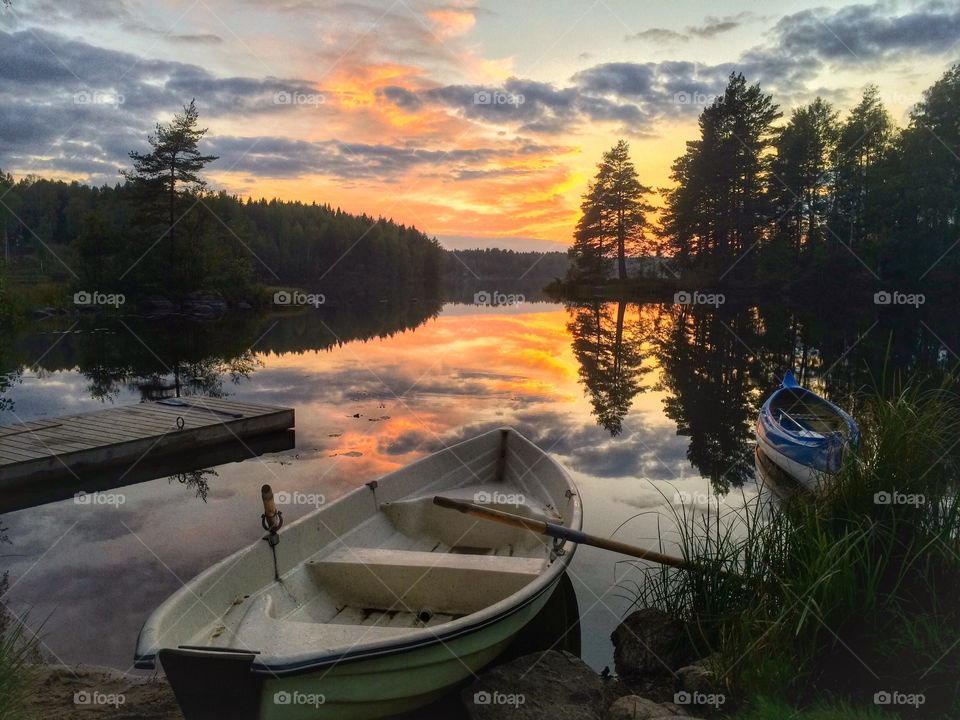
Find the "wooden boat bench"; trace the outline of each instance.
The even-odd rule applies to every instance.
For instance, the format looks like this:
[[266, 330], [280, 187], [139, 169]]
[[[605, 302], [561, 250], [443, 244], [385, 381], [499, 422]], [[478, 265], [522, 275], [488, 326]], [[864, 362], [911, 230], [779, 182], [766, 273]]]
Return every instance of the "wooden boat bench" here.
[[372, 548], [341, 548], [321, 559], [307, 564], [312, 574], [344, 603], [357, 607], [400, 610], [417, 613], [424, 611], [463, 615], [482, 609], [516, 592], [543, 572], [546, 558], [539, 558], [413, 551]]

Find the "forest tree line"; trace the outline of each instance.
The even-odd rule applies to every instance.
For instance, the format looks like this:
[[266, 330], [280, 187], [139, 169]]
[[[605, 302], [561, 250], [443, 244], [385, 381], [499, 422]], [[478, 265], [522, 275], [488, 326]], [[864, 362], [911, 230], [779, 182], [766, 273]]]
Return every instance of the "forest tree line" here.
[[927, 89], [910, 113], [909, 125], [897, 128], [874, 85], [866, 88], [859, 102], [844, 116], [822, 97], [792, 111], [788, 118], [758, 84], [749, 85], [742, 74], [731, 73], [726, 90], [698, 116], [699, 137], [686, 143], [686, 152], [672, 164], [673, 187], [661, 190], [663, 205], [657, 222], [652, 221], [651, 188], [641, 185], [624, 140], [605, 154], [583, 199], [581, 218], [575, 231], [567, 280], [575, 284], [603, 280], [616, 262], [619, 279], [626, 280], [624, 256], [666, 255], [678, 280], [775, 287], [800, 283], [821, 287], [838, 283], [869, 284], [896, 282], [910, 288], [921, 282], [960, 289], [960, 250], [954, 251], [960, 237], [960, 63]]
[[197, 291], [234, 299], [249, 298], [254, 284], [303, 286], [320, 293], [382, 296], [397, 288], [436, 297], [444, 259], [437, 241], [417, 229], [382, 218], [351, 214], [326, 204], [247, 198], [208, 190], [199, 172], [217, 157], [201, 154], [198, 146], [206, 130], [197, 127], [197, 113], [192, 102], [169, 125], [159, 125], [150, 139], [151, 153], [130, 152], [134, 167], [124, 173], [125, 181], [103, 187], [32, 177], [16, 179], [0, 170], [0, 243], [0, 266], [5, 265], [11, 280], [44, 278], [66, 281], [79, 288], [138, 296], [158, 294], [175, 300]]

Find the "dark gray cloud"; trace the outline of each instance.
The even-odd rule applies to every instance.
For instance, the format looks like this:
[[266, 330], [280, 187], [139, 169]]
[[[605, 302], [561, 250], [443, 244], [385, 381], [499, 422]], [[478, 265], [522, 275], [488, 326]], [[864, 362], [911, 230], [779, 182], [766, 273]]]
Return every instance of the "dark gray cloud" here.
[[814, 57], [832, 62], [853, 63], [899, 57], [905, 54], [940, 54], [955, 50], [960, 36], [960, 4], [933, 1], [920, 4], [901, 14], [892, 14], [888, 3], [860, 4], [850, 5], [832, 11], [821, 8], [806, 10], [782, 18], [774, 27], [778, 47], [783, 53], [796, 57]]
[[169, 113], [196, 97], [203, 117], [241, 117], [269, 113], [309, 112], [320, 105], [301, 107], [321, 95], [305, 81], [273, 78], [217, 77], [197, 66], [174, 61], [141, 58], [136, 55], [98, 47], [46, 31], [0, 32], [0, 166], [41, 173], [63, 171], [88, 174], [93, 182], [116, 182], [118, 168], [127, 165], [128, 150], [142, 149], [157, 117]]
[[707, 16], [702, 25], [692, 26], [687, 26], [684, 32], [680, 32], [666, 28], [650, 28], [624, 37], [626, 41], [650, 41], [656, 43], [687, 42], [693, 39], [711, 39], [730, 31], [742, 25], [746, 21], [754, 17], [752, 13], [745, 11], [735, 15], [722, 17]]
[[426, 103], [442, 106], [472, 120], [511, 127], [520, 132], [537, 134], [567, 132], [586, 122], [614, 121], [627, 125], [642, 125], [648, 118], [643, 109], [634, 103], [595, 93], [587, 93], [575, 86], [559, 88], [549, 83], [513, 77], [499, 87], [476, 85], [449, 85], [416, 92], [389, 86], [380, 89], [379, 94], [382, 100], [407, 109], [417, 108]]
[[55, 0], [22, 0], [15, 3], [0, 16], [0, 28], [15, 30], [30, 28], [39, 28], [88, 26], [111, 23], [128, 32], [178, 44], [194, 44], [205, 45], [221, 43], [223, 39], [218, 35], [207, 32], [179, 33], [170, 28], [157, 27], [146, 20], [142, 11], [126, 0], [72, 0], [68, 3]]
[[277, 137], [246, 137], [214, 136], [208, 141], [210, 150], [221, 157], [221, 163], [235, 171], [273, 177], [295, 177], [306, 174], [323, 174], [346, 179], [377, 179], [389, 182], [397, 180], [406, 172], [418, 167], [433, 168], [443, 165], [454, 176], [471, 172], [471, 167], [485, 165], [499, 158], [516, 155], [547, 154], [562, 151], [559, 147], [520, 140], [503, 143], [495, 148], [461, 149], [430, 149], [414, 146], [341, 142], [337, 140], [311, 142]]

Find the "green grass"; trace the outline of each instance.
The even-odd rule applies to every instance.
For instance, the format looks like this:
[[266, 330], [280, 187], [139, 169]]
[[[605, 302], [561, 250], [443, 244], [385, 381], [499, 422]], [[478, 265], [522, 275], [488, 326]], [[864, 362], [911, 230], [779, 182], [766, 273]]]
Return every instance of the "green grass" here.
[[752, 703], [750, 708], [734, 716], [735, 720], [893, 720], [897, 717], [874, 708], [864, 709], [855, 708], [846, 703], [831, 704], [823, 703], [802, 709], [798, 709], [782, 701], [771, 700], [766, 698], [759, 698], [756, 702]]
[[[37, 663], [40, 659], [38, 637], [27, 627], [26, 617], [20, 618], [11, 615], [4, 608], [0, 615], [0, 720], [25, 720], [33, 716], [27, 709], [31, 699], [40, 691]], [[7, 591], [8, 584], [8, 576], [5, 572], [0, 580], [0, 596]]]
[[[799, 495], [776, 508], [757, 497], [735, 512], [701, 514], [685, 507], [674, 510], [681, 554], [696, 571], [650, 568], [636, 591], [636, 605], [657, 607], [687, 621], [691, 641], [702, 656], [717, 652], [724, 688], [737, 703], [761, 696], [786, 698], [802, 706], [824, 696], [846, 698], [857, 707], [870, 707], [876, 691], [923, 693], [926, 701], [915, 717], [960, 717], [960, 501], [957, 491], [960, 409], [952, 378], [931, 391], [913, 383], [858, 400], [857, 414], [864, 434], [860, 455], [846, 463], [838, 477], [819, 496]], [[886, 492], [900, 499], [923, 496], [924, 503], [878, 504], [875, 495]]]

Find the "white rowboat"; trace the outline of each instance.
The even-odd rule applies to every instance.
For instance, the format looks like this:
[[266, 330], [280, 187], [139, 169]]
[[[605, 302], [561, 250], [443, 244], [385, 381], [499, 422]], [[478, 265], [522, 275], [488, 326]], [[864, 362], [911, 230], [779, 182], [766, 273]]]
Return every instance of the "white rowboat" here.
[[492, 523], [438, 507], [432, 501], [437, 494], [580, 530], [582, 504], [569, 475], [556, 461], [513, 430], [504, 428], [464, 441], [359, 488], [282, 529], [274, 548], [265, 538], [208, 568], [165, 601], [146, 621], [137, 643], [136, 667], [153, 668], [159, 659], [187, 720], [226, 718], [233, 720], [357, 720], [387, 717], [423, 706], [495, 659], [545, 604], [576, 550], [576, 543], [543, 537], [529, 530]]

